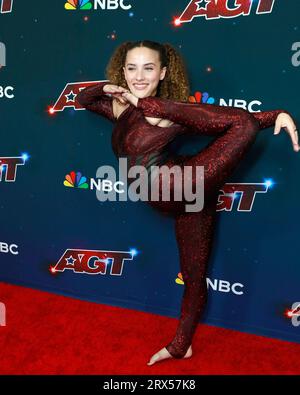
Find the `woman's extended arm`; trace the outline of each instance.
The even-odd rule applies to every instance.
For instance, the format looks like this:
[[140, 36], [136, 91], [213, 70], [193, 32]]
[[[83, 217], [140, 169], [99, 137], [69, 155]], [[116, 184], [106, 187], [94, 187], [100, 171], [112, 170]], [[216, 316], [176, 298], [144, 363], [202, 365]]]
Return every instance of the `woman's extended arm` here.
[[139, 98], [137, 104], [137, 108], [140, 108], [143, 112], [145, 116], [152, 116], [171, 120], [173, 122], [187, 126], [197, 130], [203, 134], [212, 136], [217, 135], [226, 130], [234, 122], [239, 120], [242, 114], [247, 113], [255, 117], [258, 121], [261, 129], [267, 128], [275, 124], [276, 119], [279, 113], [284, 112], [289, 113], [284, 110], [279, 110], [256, 113], [251, 113], [243, 109], [232, 107], [219, 106], [211, 104], [205, 104], [178, 102], [171, 100], [150, 96], [145, 98]]
[[104, 86], [111, 83], [108, 81], [104, 81], [99, 83], [89, 86], [80, 91], [76, 98], [79, 104], [84, 107], [88, 110], [95, 112], [107, 118], [113, 122], [116, 120], [113, 113], [112, 98], [106, 94], [103, 90]]
[[284, 110], [272, 110], [270, 111], [265, 111], [261, 112], [249, 113], [252, 115], [258, 120], [260, 125], [260, 129], [265, 129], [274, 126], [277, 118], [280, 113], [285, 113], [292, 117], [290, 113], [288, 111]]

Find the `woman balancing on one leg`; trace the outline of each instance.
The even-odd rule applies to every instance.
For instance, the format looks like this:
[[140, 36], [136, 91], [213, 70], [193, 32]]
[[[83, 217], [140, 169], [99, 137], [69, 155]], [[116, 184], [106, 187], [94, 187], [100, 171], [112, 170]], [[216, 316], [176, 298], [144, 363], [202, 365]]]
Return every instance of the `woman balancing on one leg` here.
[[[180, 266], [184, 282], [184, 291], [178, 328], [172, 341], [151, 357], [148, 366], [167, 358], [186, 358], [192, 355], [192, 339], [207, 299], [206, 273], [213, 242], [217, 197], [219, 189], [225, 184], [254, 142], [259, 131], [275, 125], [275, 135], [283, 128], [289, 133], [295, 153], [300, 151], [295, 123], [287, 111], [277, 110], [252, 114], [242, 109], [206, 104], [187, 103], [189, 94], [188, 81], [183, 60], [178, 52], [169, 44], [162, 44], [150, 41], [126, 42], [116, 49], [107, 67], [108, 80], [86, 88], [78, 94], [77, 101], [87, 109], [95, 112], [111, 120], [114, 124], [112, 143], [113, 150], [118, 157], [127, 157], [130, 165], [159, 166], [163, 164], [170, 167], [175, 164], [181, 166], [204, 167], [204, 208], [198, 212], [186, 212], [184, 201], [148, 201], [152, 206], [161, 211], [172, 214], [175, 219], [175, 227], [180, 259]], [[209, 135], [217, 138], [197, 155], [172, 157], [167, 145], [177, 136], [183, 134]], [[171, 179], [168, 185], [172, 192], [176, 186]], [[160, 187], [163, 181], [159, 177]]]

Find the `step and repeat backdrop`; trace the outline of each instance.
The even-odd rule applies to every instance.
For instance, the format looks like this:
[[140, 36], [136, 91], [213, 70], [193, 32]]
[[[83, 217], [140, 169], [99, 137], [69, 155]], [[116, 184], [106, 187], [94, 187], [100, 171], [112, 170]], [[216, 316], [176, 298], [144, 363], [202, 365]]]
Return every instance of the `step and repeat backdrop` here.
[[[81, 299], [179, 318], [182, 294], [184, 290], [174, 229], [174, 219], [162, 215], [143, 201], [101, 201], [96, 197], [101, 185], [97, 176], [98, 167], [109, 166], [118, 174], [118, 159], [114, 156], [111, 145], [112, 123], [98, 115], [85, 110], [76, 102], [76, 95], [84, 84], [106, 80], [105, 71], [108, 62], [116, 47], [125, 41], [150, 40], [170, 43], [181, 53], [186, 63], [191, 86], [190, 101], [243, 108], [251, 112], [284, 109], [290, 112], [299, 127], [300, 117], [299, 93], [300, 81], [300, 2], [292, 0], [201, 0], [67, 0], [39, 1], [1, 0], [0, 8], [0, 280]], [[207, 279], [209, 301], [200, 322], [300, 343], [299, 230], [299, 155], [293, 151], [289, 137], [283, 129], [277, 137], [271, 128], [261, 132], [246, 158], [219, 194], [216, 238]], [[178, 153], [195, 153], [207, 144], [208, 137], [180, 137], [173, 142]]]

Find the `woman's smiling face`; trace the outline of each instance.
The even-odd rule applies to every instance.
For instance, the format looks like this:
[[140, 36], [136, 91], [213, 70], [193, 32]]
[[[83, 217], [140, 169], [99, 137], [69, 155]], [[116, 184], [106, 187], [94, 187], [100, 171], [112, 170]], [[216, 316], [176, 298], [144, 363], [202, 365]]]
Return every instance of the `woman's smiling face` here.
[[128, 51], [123, 69], [126, 81], [129, 89], [136, 97], [141, 98], [151, 96], [155, 96], [157, 92], [157, 87], [160, 81], [164, 79], [166, 71], [166, 67], [161, 68], [161, 65], [159, 57], [159, 52], [145, 47], [137, 47]]

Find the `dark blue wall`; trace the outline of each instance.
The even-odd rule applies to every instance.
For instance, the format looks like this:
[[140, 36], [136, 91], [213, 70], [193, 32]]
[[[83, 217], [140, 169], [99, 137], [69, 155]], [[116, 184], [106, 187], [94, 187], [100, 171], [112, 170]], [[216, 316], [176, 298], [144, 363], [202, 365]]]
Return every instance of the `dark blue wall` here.
[[[192, 93], [206, 91], [216, 104], [239, 105], [233, 100], [243, 100], [249, 111], [288, 109], [296, 123], [300, 116], [299, 99], [300, 73], [300, 3], [292, 0], [275, 0], [271, 13], [256, 13], [259, 1], [254, 1], [249, 15], [210, 19], [200, 16], [175, 28], [173, 19], [180, 16], [188, 4], [189, 0], [128, 0], [123, 3], [132, 5], [131, 10], [65, 10], [65, 0], [30, 2], [15, 0], [11, 12], [0, 14], [0, 40], [6, 47], [6, 66], [0, 69], [0, 158], [29, 156], [24, 165], [18, 165], [15, 181], [9, 183], [3, 170], [0, 185], [0, 280], [93, 301], [178, 317], [184, 285], [175, 281], [180, 270], [173, 220], [160, 214], [142, 202], [99, 202], [94, 191], [87, 189], [68, 188], [63, 185], [65, 175], [73, 171], [82, 173], [88, 180], [96, 175], [97, 168], [102, 165], [119, 166], [111, 147], [112, 126], [109, 121], [87, 111], [69, 108], [49, 114], [48, 109], [54, 105], [68, 83], [104, 80], [106, 65], [115, 48], [124, 41], [146, 39], [171, 43], [181, 52], [187, 64]], [[271, 128], [261, 132], [248, 156], [228, 183], [259, 184], [272, 180], [265, 193], [258, 193], [249, 211], [237, 210], [238, 198], [230, 211], [220, 211], [216, 239], [216, 246], [211, 259], [208, 278], [209, 302], [202, 321], [210, 324], [297, 342], [300, 338], [296, 315], [293, 321], [285, 316], [285, 311], [300, 301], [299, 282], [299, 154], [295, 153], [285, 131], [274, 137]], [[112, 261], [108, 262], [107, 273], [90, 274], [73, 270], [51, 273], [51, 269], [72, 250], [97, 251], [90, 254], [102, 257], [104, 251], [130, 252], [133, 248], [139, 251], [137, 255], [123, 261], [123, 266], [115, 267], [117, 273], [111, 273]], [[196, 152], [207, 140], [192, 139], [178, 142], [180, 151]], [[228, 6], [234, 9], [234, 1], [228, 1]]]

